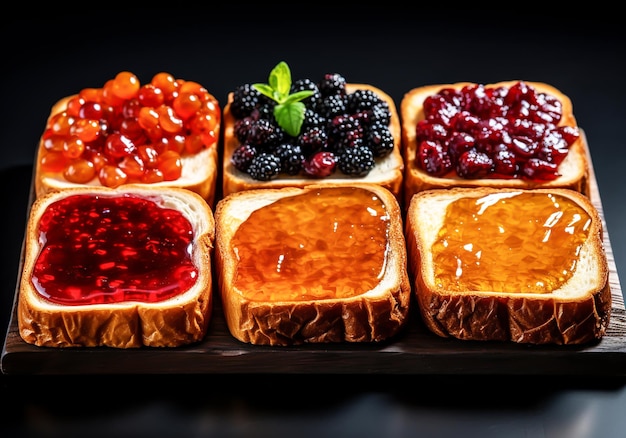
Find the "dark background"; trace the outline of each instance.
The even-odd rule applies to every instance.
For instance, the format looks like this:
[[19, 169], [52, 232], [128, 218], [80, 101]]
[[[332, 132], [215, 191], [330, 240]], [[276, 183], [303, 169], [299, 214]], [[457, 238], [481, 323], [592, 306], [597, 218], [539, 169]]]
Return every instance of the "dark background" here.
[[[582, 9], [544, 12], [541, 6], [524, 3], [490, 10], [407, 7], [320, 2], [313, 4], [219, 4], [200, 9], [181, 4], [162, 9], [99, 9], [77, 13], [53, 9], [2, 17], [0, 56], [2, 60], [0, 132], [0, 181], [3, 222], [0, 333], [4, 337], [13, 300], [35, 148], [53, 103], [86, 87], [98, 87], [124, 69], [134, 72], [144, 83], [161, 70], [202, 84], [223, 103], [234, 87], [247, 82], [266, 82], [270, 70], [280, 61], [287, 61], [294, 77], [316, 79], [329, 72], [339, 72], [351, 82], [369, 83], [386, 91], [399, 104], [405, 92], [420, 85], [466, 81], [486, 83], [517, 79], [550, 83], [572, 98], [576, 118], [588, 139], [618, 273], [626, 276], [625, 186], [626, 156], [625, 32], [621, 14], [596, 2]], [[198, 376], [2, 376], [0, 434], [7, 437], [34, 436], [62, 437], [103, 436], [356, 436], [607, 437], [622, 437], [626, 428], [626, 382], [623, 377], [545, 378], [530, 377], [258, 375]]]

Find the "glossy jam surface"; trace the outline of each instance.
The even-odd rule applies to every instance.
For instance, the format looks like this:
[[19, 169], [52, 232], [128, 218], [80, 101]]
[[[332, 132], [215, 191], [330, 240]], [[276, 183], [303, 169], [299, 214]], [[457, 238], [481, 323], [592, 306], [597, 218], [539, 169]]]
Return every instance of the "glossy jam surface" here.
[[556, 97], [539, 91], [529, 84], [519, 81], [510, 86], [489, 87], [481, 84], [468, 84], [461, 89], [443, 88], [425, 99], [423, 105], [424, 119], [418, 122], [415, 129], [417, 147], [415, 160], [416, 166], [435, 177], [459, 177], [465, 179], [511, 179], [516, 178], [535, 181], [549, 181], [560, 177], [559, 165], [566, 157], [572, 144], [581, 136], [578, 128], [561, 123], [563, 112], [562, 102]]
[[39, 237], [42, 248], [34, 266], [32, 281], [38, 292], [50, 301], [66, 305], [79, 305], [122, 302], [127, 301], [158, 302], [172, 297], [189, 289], [196, 281], [198, 272], [192, 261], [193, 231], [191, 223], [177, 210], [161, 207], [151, 200], [130, 195], [112, 196], [85, 195], [69, 196], [50, 205], [42, 215], [39, 226]]
[[284, 198], [253, 212], [247, 220], [241, 224], [232, 241], [232, 247], [238, 260], [238, 268], [235, 285], [250, 300], [294, 301], [354, 297], [376, 287], [384, 273], [388, 250], [389, 214], [382, 200], [370, 191], [358, 187], [317, 189], [301, 195]]
[[444, 223], [432, 248], [435, 270], [435, 281], [438, 286], [448, 290], [548, 293], [562, 286], [572, 275], [576, 268], [579, 252], [588, 235], [591, 223], [590, 215], [573, 201], [560, 195], [512, 192], [512, 193], [463, 198], [453, 202], [448, 206]]
[[95, 182], [108, 187], [116, 187], [125, 183], [154, 183], [179, 179], [183, 172], [183, 157], [194, 155], [208, 147], [216, 147], [221, 119], [221, 110], [215, 97], [198, 83], [177, 78], [166, 72], [157, 73], [149, 82], [142, 84], [132, 72], [122, 71], [99, 88], [85, 88], [70, 99], [65, 109], [51, 116], [42, 137], [43, 148], [39, 158], [40, 170], [46, 174], [61, 174], [68, 182], [82, 184]]

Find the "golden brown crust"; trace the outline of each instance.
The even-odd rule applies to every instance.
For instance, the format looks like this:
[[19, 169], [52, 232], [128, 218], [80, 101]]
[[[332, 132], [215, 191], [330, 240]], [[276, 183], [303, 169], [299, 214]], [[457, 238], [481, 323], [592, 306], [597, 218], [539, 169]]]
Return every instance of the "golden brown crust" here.
[[[215, 236], [213, 215], [205, 201], [197, 194], [188, 190], [175, 188], [162, 189], [131, 185], [113, 190], [104, 187], [92, 188], [72, 188], [59, 192], [51, 192], [36, 199], [33, 204], [27, 225], [25, 245], [25, 259], [21, 277], [17, 311], [20, 336], [28, 343], [48, 347], [86, 347], [103, 346], [119, 348], [156, 347], [173, 347], [200, 341], [206, 334], [212, 311], [212, 280], [211, 261]], [[40, 248], [37, 230], [39, 219], [48, 205], [61, 197], [77, 193], [125, 193], [131, 192], [158, 200], [167, 197], [167, 205], [173, 207], [179, 206], [194, 226], [194, 259], [199, 271], [197, 282], [191, 289], [177, 297], [158, 303], [127, 302], [114, 304], [67, 306], [51, 303], [37, 293], [31, 281], [31, 275]]]
[[337, 172], [331, 177], [322, 179], [306, 178], [301, 175], [293, 176], [285, 176], [269, 181], [257, 181], [238, 170], [231, 164], [230, 159], [235, 149], [240, 145], [234, 133], [235, 118], [229, 109], [233, 99], [233, 92], [229, 93], [228, 100], [223, 112], [222, 128], [224, 132], [224, 150], [222, 167], [223, 175], [222, 191], [224, 196], [236, 192], [254, 189], [264, 188], [301, 187], [311, 184], [347, 184], [367, 182], [373, 182], [381, 185], [394, 193], [400, 202], [403, 185], [404, 167], [400, 146], [401, 142], [401, 131], [399, 114], [392, 98], [381, 90], [369, 84], [357, 84], [351, 83], [346, 85], [347, 92], [351, 93], [359, 89], [371, 90], [388, 103], [391, 113], [390, 129], [394, 138], [395, 146], [391, 154], [384, 158], [376, 160], [376, 166], [367, 176], [360, 178], [350, 177]]
[[[179, 180], [148, 184], [149, 186], [161, 188], [178, 187], [190, 190], [199, 194], [210, 206], [214, 206], [215, 200], [218, 169], [218, 154], [217, 143], [194, 155], [187, 155], [182, 157], [183, 169], [183, 175]], [[41, 156], [44, 151], [42, 136], [39, 142], [35, 164], [35, 193], [37, 197], [49, 192], [61, 190], [72, 187], [78, 187], [86, 185], [96, 187], [102, 187], [97, 178], [86, 184], [76, 184], [68, 182], [61, 173], [44, 173], [40, 167]], [[48, 118], [65, 110], [69, 101], [73, 96], [66, 96], [54, 104]], [[219, 126], [216, 134], [219, 136]]]
[[[405, 166], [404, 187], [405, 207], [409, 204], [412, 195], [423, 190], [456, 187], [489, 187], [502, 188], [506, 187], [527, 189], [532, 188], [568, 188], [590, 196], [589, 177], [589, 165], [587, 157], [587, 146], [582, 135], [571, 147], [566, 158], [559, 168], [562, 175], [553, 181], [539, 183], [518, 179], [477, 179], [471, 180], [458, 177], [432, 177], [416, 166], [415, 161], [417, 146], [415, 138], [415, 126], [419, 121], [424, 119], [423, 102], [427, 97], [436, 93], [442, 88], [449, 88], [460, 89], [467, 85], [473, 85], [469, 82], [458, 82], [460, 83], [422, 86], [409, 90], [404, 96], [401, 102], [400, 112], [402, 123], [402, 149]], [[563, 115], [559, 125], [577, 126], [571, 100], [559, 90], [550, 85], [539, 82], [523, 81], [537, 90], [557, 97], [562, 104]], [[486, 87], [510, 86], [520, 81], [504, 81], [492, 84], [487, 84]]]
[[[466, 195], [483, 195], [498, 190], [513, 190], [488, 188], [454, 188], [447, 190], [431, 190], [420, 192], [414, 196], [408, 209], [405, 225], [409, 263], [409, 269], [422, 319], [427, 327], [436, 334], [443, 337], [453, 337], [464, 340], [493, 341], [506, 341], [535, 344], [581, 344], [600, 339], [604, 334], [609, 322], [611, 310], [611, 293], [608, 279], [609, 271], [603, 244], [601, 218], [587, 197], [578, 192], [567, 189], [533, 189], [538, 192], [543, 191], [565, 195], [577, 201], [592, 216], [592, 223], [586, 246], [592, 255], [590, 259], [594, 265], [570, 281], [581, 282], [583, 289], [575, 296], [561, 295], [557, 293], [543, 294], [502, 293], [486, 291], [452, 292], [439, 289], [428, 280], [426, 272], [432, 272], [432, 267], [425, 260], [425, 255], [430, 249], [425, 242], [424, 234], [439, 231], [427, 230], [419, 222], [429, 215], [438, 215], [443, 212], [424, 212], [420, 204], [428, 197], [437, 197], [450, 200]], [[593, 278], [579, 278], [592, 274]]]
[[[387, 287], [352, 298], [289, 302], [259, 302], [248, 299], [233, 286], [237, 264], [230, 242], [240, 224], [249, 216], [250, 208], [255, 209], [268, 204], [282, 197], [301, 193], [321, 187], [335, 187], [331, 185], [309, 185], [303, 188], [290, 187], [279, 189], [260, 189], [234, 193], [220, 200], [215, 209], [216, 231], [216, 268], [224, 314], [231, 334], [242, 342], [264, 345], [295, 345], [305, 343], [341, 342], [378, 342], [392, 337], [403, 328], [408, 315], [411, 291], [406, 265], [406, 251], [399, 204], [391, 192], [375, 184], [353, 184], [375, 191], [384, 201], [391, 216], [389, 236], [390, 254], [384, 281]], [[250, 202], [256, 203], [253, 207], [243, 207]]]

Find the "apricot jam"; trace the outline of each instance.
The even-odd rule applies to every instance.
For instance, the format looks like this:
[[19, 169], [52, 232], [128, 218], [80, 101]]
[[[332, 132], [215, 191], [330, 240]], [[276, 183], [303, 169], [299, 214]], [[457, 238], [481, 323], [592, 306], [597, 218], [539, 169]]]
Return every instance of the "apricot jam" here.
[[591, 218], [587, 212], [571, 199], [558, 194], [544, 193], [509, 192], [478, 197], [465, 197], [452, 202], [446, 211], [444, 223], [432, 248], [436, 286], [453, 291], [478, 291], [548, 293], [562, 286], [572, 275], [576, 268], [579, 252], [589, 233]]
[[299, 195], [286, 197], [253, 212], [247, 220], [241, 224], [232, 241], [232, 249], [238, 260], [238, 268], [235, 281], [236, 288], [249, 300], [295, 301], [353, 297], [362, 294], [376, 286], [384, 274], [388, 249], [388, 235], [390, 216], [383, 201], [374, 193], [363, 188], [347, 187], [316, 189]]
[[42, 215], [39, 225], [39, 238], [41, 250], [33, 269], [32, 282], [39, 293], [52, 302], [67, 305], [85, 305], [129, 301], [156, 302], [168, 299], [189, 289], [196, 281], [197, 269], [192, 260], [193, 229], [189, 220], [176, 210], [159, 206], [155, 201], [127, 194], [116, 196], [83, 194], [69, 196], [51, 204]]

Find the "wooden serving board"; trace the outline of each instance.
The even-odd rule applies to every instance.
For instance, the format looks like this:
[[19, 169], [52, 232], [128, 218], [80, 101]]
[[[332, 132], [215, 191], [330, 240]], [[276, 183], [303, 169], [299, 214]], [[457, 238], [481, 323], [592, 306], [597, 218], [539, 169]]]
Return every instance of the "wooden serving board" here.
[[[218, 293], [214, 293], [214, 305], [208, 332], [204, 340], [191, 346], [168, 348], [115, 349], [106, 347], [88, 348], [61, 348], [38, 347], [25, 343], [18, 334], [16, 308], [19, 291], [17, 280], [12, 312], [1, 360], [2, 372], [6, 374], [30, 375], [124, 374], [380, 374], [457, 375], [535, 375], [626, 376], [626, 313], [622, 291], [614, 259], [595, 174], [591, 165], [591, 198], [603, 221], [605, 247], [610, 269], [609, 280], [612, 291], [612, 314], [606, 334], [599, 342], [582, 346], [539, 346], [502, 342], [476, 342], [437, 337], [424, 327], [414, 302], [406, 329], [394, 338], [379, 344], [319, 344], [288, 347], [256, 346], [239, 342], [230, 335], [224, 319]], [[23, 245], [19, 271], [24, 259]], [[32, 189], [29, 206], [34, 196]]]

